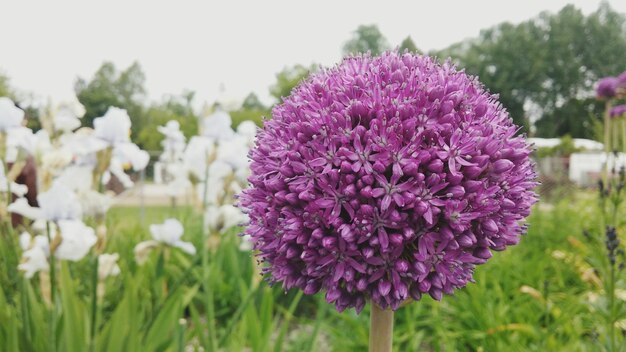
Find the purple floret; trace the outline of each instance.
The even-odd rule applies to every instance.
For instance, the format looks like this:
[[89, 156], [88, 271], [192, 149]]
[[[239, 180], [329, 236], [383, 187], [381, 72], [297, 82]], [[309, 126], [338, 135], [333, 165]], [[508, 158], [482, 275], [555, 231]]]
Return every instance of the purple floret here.
[[418, 300], [426, 293], [437, 300], [472, 281], [475, 266], [486, 262], [493, 253], [517, 243], [527, 227], [522, 222], [537, 199], [534, 191], [536, 175], [529, 157], [531, 148], [495, 97], [488, 93], [477, 80], [447, 63], [440, 65], [427, 56], [389, 52], [379, 57], [360, 56], [347, 58], [337, 67], [314, 74], [272, 110], [273, 117], [257, 135], [256, 146], [252, 151], [250, 186], [241, 196], [240, 203], [251, 219], [246, 230], [271, 282], [281, 283], [285, 290], [296, 287], [308, 294], [326, 291], [326, 300], [340, 311], [353, 307], [359, 313], [369, 299], [383, 308], [396, 309], [409, 298]]

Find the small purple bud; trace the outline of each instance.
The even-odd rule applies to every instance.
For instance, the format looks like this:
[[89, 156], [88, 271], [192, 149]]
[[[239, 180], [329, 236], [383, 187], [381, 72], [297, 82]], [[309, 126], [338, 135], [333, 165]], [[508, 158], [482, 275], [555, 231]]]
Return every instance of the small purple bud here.
[[480, 102], [474, 109], [474, 110], [475, 117], [480, 117], [484, 116], [487, 110], [487, 104], [484, 102]]
[[493, 172], [497, 174], [500, 174], [508, 171], [514, 167], [514, 163], [507, 159], [501, 159], [493, 163]]
[[486, 220], [482, 222], [482, 225], [485, 230], [492, 232], [496, 232], [498, 231], [498, 227], [494, 220], [492, 219], [486, 219]]
[[465, 190], [462, 186], [458, 185], [450, 187], [446, 190], [446, 194], [448, 197], [457, 198], [461, 197], [465, 194]]
[[419, 290], [424, 293], [429, 291], [431, 287], [431, 284], [429, 280], [427, 279], [423, 280], [418, 283]]
[[492, 253], [491, 252], [488, 248], [484, 247], [479, 247], [474, 250], [473, 255], [478, 258], [483, 259], [488, 259], [492, 257]]
[[440, 173], [443, 171], [443, 167], [444, 165], [441, 159], [435, 159], [429, 163], [427, 167], [428, 170], [434, 173]]
[[309, 281], [303, 290], [305, 294], [310, 295], [317, 293], [320, 289], [320, 286], [318, 282], [314, 281]]
[[380, 280], [378, 284], [378, 291], [381, 296], [383, 296], [383, 297], [388, 295], [391, 289], [391, 283], [385, 280]]
[[329, 250], [335, 249], [337, 240], [335, 237], [325, 237], [322, 239], [322, 243], [323, 247]]
[[443, 295], [443, 293], [441, 289], [433, 287], [428, 293], [433, 299], [439, 301], [442, 299]]
[[397, 247], [402, 245], [403, 243], [403, 236], [399, 234], [392, 234], [390, 235], [389, 236], [389, 241], [392, 246]]
[[367, 279], [363, 278], [362, 278], [358, 280], [356, 286], [357, 290], [361, 291], [365, 291], [367, 288], [368, 284]]
[[340, 170], [341, 172], [346, 174], [352, 172], [352, 164], [346, 161], [342, 161], [340, 166]]
[[373, 197], [372, 192], [372, 188], [369, 186], [367, 186], [360, 190], [360, 195], [367, 198], [371, 198]]
[[438, 86], [435, 87], [429, 90], [428, 94], [429, 98], [430, 101], [441, 100], [444, 94], [444, 91], [442, 87]]
[[374, 163], [373, 167], [374, 171], [378, 172], [379, 173], [383, 173], [386, 169], [385, 165], [382, 162], [378, 161]]
[[328, 303], [332, 303], [338, 299], [341, 295], [341, 291], [337, 288], [336, 287], [332, 287], [330, 288], [329, 288], [326, 294], [326, 300]]
[[401, 259], [397, 261], [396, 261], [394, 265], [395, 270], [399, 272], [400, 273], [405, 273], [407, 272], [409, 268], [409, 264], [406, 260], [402, 259]]
[[418, 301], [421, 299], [422, 295], [422, 293], [416, 285], [412, 285], [409, 291], [409, 293], [412, 299], [416, 301]]

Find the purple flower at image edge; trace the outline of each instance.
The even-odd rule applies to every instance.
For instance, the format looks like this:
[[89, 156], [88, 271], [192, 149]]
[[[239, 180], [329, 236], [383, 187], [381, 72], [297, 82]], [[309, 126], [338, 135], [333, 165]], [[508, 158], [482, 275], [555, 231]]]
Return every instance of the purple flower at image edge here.
[[597, 98], [612, 98], [616, 95], [618, 84], [618, 78], [614, 77], [606, 77], [599, 80], [597, 86], [596, 90], [596, 94]]
[[527, 227], [522, 222], [537, 199], [534, 191], [536, 174], [529, 156], [531, 148], [498, 101], [474, 78], [457, 69], [450, 63], [439, 64], [429, 57], [388, 52], [378, 57], [363, 56], [349, 57], [336, 67], [313, 74], [272, 110], [272, 116], [257, 135], [256, 146], [251, 152], [250, 187], [240, 196], [240, 206], [249, 214], [250, 222], [246, 229], [269, 280], [281, 284], [285, 290], [297, 287], [309, 294], [325, 291], [327, 301], [340, 311], [354, 307], [358, 313], [369, 300], [381, 307], [396, 309], [407, 299], [419, 300], [425, 293], [437, 300], [472, 281], [475, 266], [486, 262], [492, 254], [518, 242]]
[[609, 113], [611, 118], [616, 118], [624, 116], [626, 116], [626, 104], [621, 104], [623, 105], [618, 105], [611, 108], [610, 113]]

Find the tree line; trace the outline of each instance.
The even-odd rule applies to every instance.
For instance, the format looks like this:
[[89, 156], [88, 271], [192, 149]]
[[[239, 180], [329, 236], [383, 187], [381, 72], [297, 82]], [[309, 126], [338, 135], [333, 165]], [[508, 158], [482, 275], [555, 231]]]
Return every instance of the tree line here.
[[[595, 12], [585, 15], [573, 5], [567, 5], [556, 13], [545, 12], [520, 24], [502, 23], [482, 31], [478, 37], [453, 44], [442, 50], [436, 50], [426, 53], [442, 60], [450, 59], [469, 73], [478, 76], [481, 82], [494, 94], [498, 94], [502, 103], [517, 124], [523, 126], [522, 131], [541, 137], [556, 137], [566, 135], [582, 138], [594, 138], [594, 126], [599, 123], [603, 104], [595, 99], [592, 86], [599, 78], [626, 71], [626, 17], [612, 9], [607, 3], [602, 3]], [[133, 137], [143, 149], [159, 150], [160, 135], [155, 128], [172, 119], [178, 120], [187, 137], [197, 132], [197, 114], [193, 108], [194, 92], [188, 91], [167, 97], [158, 103], [146, 104], [145, 75], [138, 62], [122, 70], [106, 61], [89, 80], [78, 78], [74, 88], [78, 99], [85, 107], [84, 126], [91, 126], [93, 118], [101, 116], [110, 105], [127, 109], [133, 120]], [[344, 44], [342, 50], [343, 55], [365, 52], [375, 55], [390, 49], [422, 53], [410, 36], [395, 46], [388, 41], [376, 25], [360, 25]], [[308, 66], [297, 64], [286, 68], [276, 74], [276, 81], [268, 89], [276, 104], [280, 102], [303, 79], [317, 69], [317, 65]], [[243, 100], [240, 108], [230, 111], [235, 124], [244, 120], [253, 120], [260, 124], [262, 117], [271, 115], [271, 106], [264, 105], [253, 92]], [[14, 96], [6, 76], [0, 74], [0, 95]], [[34, 115], [40, 112], [33, 110], [29, 114]], [[36, 119], [31, 119], [31, 124], [37, 124]]]

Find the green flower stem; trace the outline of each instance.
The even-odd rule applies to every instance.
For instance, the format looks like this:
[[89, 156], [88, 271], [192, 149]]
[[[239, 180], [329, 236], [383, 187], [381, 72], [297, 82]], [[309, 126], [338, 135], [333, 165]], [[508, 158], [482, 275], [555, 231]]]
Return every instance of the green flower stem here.
[[177, 341], [177, 351], [182, 352], [186, 351], [185, 350], [185, 338], [186, 320], [184, 319], [180, 319], [179, 322], [177, 332], [178, 332]]
[[382, 309], [372, 302], [371, 307], [370, 325], [369, 348], [369, 352], [392, 352], [393, 328], [394, 311], [390, 309]]
[[209, 282], [210, 274], [210, 269], [208, 261], [209, 250], [208, 241], [208, 235], [203, 238], [202, 260], [203, 284], [203, 288], [205, 292], [205, 302], [206, 316], [208, 328], [209, 340], [206, 347], [208, 351], [218, 351], [218, 344], [216, 332], [214, 298], [212, 288]]
[[610, 115], [609, 117], [611, 106], [611, 102], [607, 101], [605, 105], [604, 120], [604, 149], [606, 157], [605, 165], [605, 169], [603, 174], [604, 184], [608, 186], [609, 174], [608, 162], [610, 151]]
[[4, 160], [2, 160], [3, 169], [6, 181], [7, 187], [6, 197], [7, 205], [8, 207], [12, 202], [11, 180], [8, 175], [9, 173], [8, 163]]
[[97, 295], [99, 262], [97, 254], [94, 254], [94, 259], [92, 275], [92, 286], [91, 309], [91, 315], [90, 338], [90, 351], [96, 351], [96, 330], [98, 318], [98, 299]]
[[50, 244], [50, 253], [49, 257], [50, 261], [50, 276], [51, 298], [51, 305], [52, 303], [50, 322], [49, 320], [50, 345], [51, 351], [56, 351], [56, 325], [57, 315], [56, 292], [56, 267], [54, 251], [52, 247], [52, 239], [50, 227], [50, 222], [46, 220], [46, 230], [49, 246]]
[[615, 322], [616, 318], [615, 315], [615, 264], [610, 262], [609, 292], [609, 347], [609, 351], [617, 351], [616, 347], [615, 330]]
[[621, 120], [622, 130], [622, 152], [625, 153], [626, 153], [626, 117], [623, 116]]
[[[209, 167], [210, 165], [208, 151], [206, 154], [206, 163], [204, 175], [203, 186], [204, 184], [203, 195], [202, 205], [203, 217], [206, 210], [208, 197], [208, 183]], [[204, 227], [203, 230], [206, 234], [206, 230]]]

